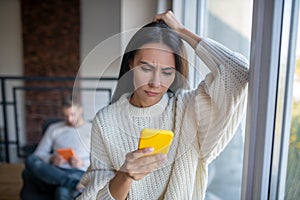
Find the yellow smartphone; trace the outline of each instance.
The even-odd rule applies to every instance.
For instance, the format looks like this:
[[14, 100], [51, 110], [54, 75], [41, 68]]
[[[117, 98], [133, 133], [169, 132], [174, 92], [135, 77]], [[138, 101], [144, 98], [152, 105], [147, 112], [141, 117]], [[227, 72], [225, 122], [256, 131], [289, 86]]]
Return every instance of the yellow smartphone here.
[[57, 155], [58, 154], [64, 158], [66, 160], [70, 160], [71, 157], [76, 155], [75, 154], [75, 153], [73, 149], [69, 148], [62, 148], [55, 150], [57, 151]]
[[171, 145], [174, 134], [172, 131], [168, 130], [153, 129], [149, 128], [146, 128], [142, 130], [140, 134], [140, 138], [138, 148], [139, 149], [150, 147], [154, 147], [154, 151], [150, 154], [156, 154], [160, 153], [163, 154], [167, 154]]

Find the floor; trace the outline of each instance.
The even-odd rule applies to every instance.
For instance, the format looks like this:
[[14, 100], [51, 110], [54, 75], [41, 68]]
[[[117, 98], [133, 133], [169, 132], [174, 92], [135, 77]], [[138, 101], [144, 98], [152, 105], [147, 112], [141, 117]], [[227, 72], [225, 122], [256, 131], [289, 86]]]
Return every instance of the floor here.
[[0, 200], [19, 200], [19, 193], [22, 186], [22, 182], [21, 175], [24, 165], [22, 164], [9, 164], [1, 163], [0, 166]]

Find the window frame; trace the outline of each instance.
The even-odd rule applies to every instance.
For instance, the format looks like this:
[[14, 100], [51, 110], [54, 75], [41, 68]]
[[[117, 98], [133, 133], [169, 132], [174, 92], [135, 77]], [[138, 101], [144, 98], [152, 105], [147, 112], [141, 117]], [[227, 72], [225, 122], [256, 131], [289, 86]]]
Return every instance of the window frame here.
[[[278, 0], [274, 1], [268, 0], [254, 0], [253, 5], [252, 31], [249, 80], [248, 107], [247, 116], [243, 171], [242, 195], [240, 199], [284, 199], [285, 191], [285, 185], [289, 143], [293, 80], [295, 61], [295, 54], [297, 35], [297, 29], [299, 9], [299, 1], [285, 0]], [[279, 103], [277, 94], [279, 89], [281, 58], [281, 54], [286, 54], [287, 58], [284, 64], [286, 68], [284, 90], [283, 112], [279, 117], [276, 111], [276, 107]], [[281, 130], [275, 130], [276, 117], [281, 118]], [[283, 36], [284, 28], [289, 29], [287, 42]], [[287, 48], [281, 48], [284, 42], [289, 43]], [[286, 21], [291, 24], [284, 24], [284, 17]]]
[[[300, 0], [253, 0], [252, 29], [251, 36], [249, 81], [248, 90], [248, 101], [245, 134], [241, 199], [284, 199], [285, 189], [286, 170], [287, 164], [289, 139], [292, 90], [295, 61], [295, 49], [298, 18]], [[281, 116], [281, 130], [277, 134], [275, 131], [276, 115], [281, 53], [287, 50], [286, 54], [289, 55], [286, 61], [286, 80], [284, 84], [285, 89], [284, 91], [283, 112]], [[282, 49], [282, 31], [284, 27], [284, 12], [288, 12], [288, 8], [292, 8], [289, 21], [290, 31], [288, 45], [288, 49]], [[197, 3], [197, 23], [196, 32], [201, 35], [203, 32], [203, 16], [205, 11], [206, 0], [199, 0]], [[181, 21], [185, 21], [185, 7], [186, 1], [173, 0], [173, 11], [178, 16]], [[195, 81], [199, 77], [194, 77]]]
[[271, 169], [273, 146], [275, 124], [276, 104], [280, 53], [281, 35], [281, 25], [283, 22], [283, 10], [284, 0], [253, 0], [252, 29], [250, 59], [249, 86], [248, 97], [248, 105], [246, 122], [244, 158], [243, 163], [243, 171], [242, 192], [241, 199], [269, 199]]

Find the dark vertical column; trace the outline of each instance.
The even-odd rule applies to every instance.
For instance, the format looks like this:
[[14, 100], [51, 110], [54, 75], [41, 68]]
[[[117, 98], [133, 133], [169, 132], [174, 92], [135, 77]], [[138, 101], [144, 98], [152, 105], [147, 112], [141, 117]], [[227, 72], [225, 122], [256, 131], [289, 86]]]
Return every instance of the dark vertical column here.
[[[80, 35], [80, 0], [22, 0], [21, 3], [23, 40], [24, 68], [24, 76], [33, 76], [52, 77], [56, 76], [63, 77], [75, 77], [80, 67], [80, 45], [79, 41]], [[60, 107], [61, 99], [67, 94], [73, 91], [26, 91], [25, 99], [26, 123], [27, 139], [28, 143], [35, 143], [40, 140], [41, 130], [41, 124], [44, 119], [61, 115], [61, 111]], [[52, 82], [26, 81], [25, 86], [43, 86], [72, 87], [74, 81], [62, 82]]]

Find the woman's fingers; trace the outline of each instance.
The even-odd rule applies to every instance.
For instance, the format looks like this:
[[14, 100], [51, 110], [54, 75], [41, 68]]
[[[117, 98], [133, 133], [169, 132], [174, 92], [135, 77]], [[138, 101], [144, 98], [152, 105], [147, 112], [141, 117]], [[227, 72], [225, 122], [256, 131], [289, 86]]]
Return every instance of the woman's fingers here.
[[201, 37], [187, 29], [184, 26], [175, 16], [172, 11], [167, 11], [167, 12], [159, 14], [158, 14], [154, 17], [154, 21], [158, 21], [161, 20], [165, 22], [170, 28], [177, 32], [179, 36], [189, 44], [190, 44], [191, 47], [195, 49], [200, 41], [201, 41]]
[[163, 154], [158, 154], [154, 155], [147, 156], [140, 158], [135, 162], [128, 165], [128, 171], [126, 172], [129, 176], [135, 180], [139, 180], [143, 178], [145, 176], [157, 169], [165, 162], [166, 158], [167, 157]]
[[136, 159], [146, 156], [148, 154], [149, 154], [154, 151], [154, 149], [150, 147], [148, 148], [139, 149], [128, 154], [127, 154], [126, 158], [131, 159]]
[[158, 154], [148, 155], [154, 150], [150, 148], [144, 148], [146, 149], [137, 150], [133, 152], [127, 154], [125, 162], [121, 168], [121, 171], [125, 172], [127, 175], [135, 180], [138, 180], [160, 167], [165, 161], [166, 159], [166, 155], [162, 154]]
[[143, 156], [135, 159], [133, 155], [130, 155], [126, 156], [125, 166], [127, 171], [131, 171], [135, 173], [144, 172], [148, 172], [152, 170], [152, 171], [158, 167], [166, 160], [166, 156], [164, 154], [160, 154], [148, 155], [147, 154]]
[[172, 11], [169, 11], [155, 15], [153, 21], [158, 21], [162, 20], [163, 21], [171, 28], [176, 31], [177, 31], [181, 32], [179, 31], [184, 28], [183, 24], [176, 18]]
[[135, 167], [137, 171], [144, 172], [150, 172], [156, 169], [165, 161], [166, 157], [164, 154], [157, 154], [153, 155], [147, 156], [137, 159], [135, 163], [134, 163], [136, 167]]

